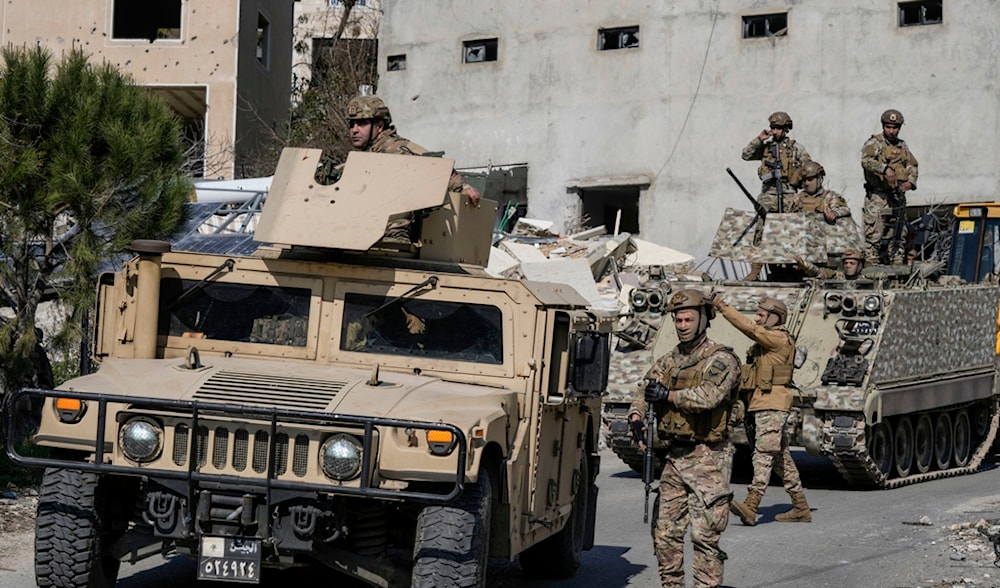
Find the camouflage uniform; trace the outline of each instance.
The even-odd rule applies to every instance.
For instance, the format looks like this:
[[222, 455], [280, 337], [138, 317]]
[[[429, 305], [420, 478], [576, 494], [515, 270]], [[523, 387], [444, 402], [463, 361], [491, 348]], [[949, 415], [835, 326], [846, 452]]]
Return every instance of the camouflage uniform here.
[[[795, 340], [782, 324], [773, 327], [759, 325], [730, 305], [718, 304], [720, 312], [735, 328], [754, 341], [748, 352], [740, 382], [740, 391], [746, 402], [748, 417], [753, 419], [753, 477], [748, 489], [746, 525], [755, 525], [756, 508], [768, 485], [772, 470], [782, 478], [785, 489], [797, 505], [796, 496], [804, 497], [800, 476], [789, 450], [789, 435], [785, 427], [793, 401], [792, 378]], [[784, 322], [787, 311], [781, 304], [780, 323]], [[760, 302], [763, 309], [768, 298]], [[740, 507], [733, 511], [740, 516]]]
[[[704, 334], [690, 345], [678, 345], [668, 354], [658, 359], [646, 376], [657, 379], [674, 392], [674, 400], [670, 403], [662, 402], [655, 405], [658, 422], [657, 434], [668, 446], [662, 456], [665, 463], [659, 484], [658, 505], [654, 520], [653, 539], [662, 587], [684, 588], [684, 537], [690, 525], [694, 551], [693, 574], [695, 587], [716, 587], [722, 584], [726, 554], [718, 547], [721, 534], [727, 526], [729, 505], [732, 495], [729, 484], [734, 448], [728, 437], [728, 416], [732, 393], [738, 380], [739, 360], [726, 348], [713, 342]], [[723, 434], [707, 434], [702, 427], [694, 427], [700, 433], [695, 436], [677, 436], [677, 420], [697, 421], [715, 420], [721, 415]], [[682, 369], [696, 372], [694, 387], [680, 387], [678, 381]], [[628, 415], [645, 415], [647, 403], [641, 398], [633, 402]]]
[[[757, 199], [770, 212], [777, 211], [777, 183], [774, 172], [775, 159], [771, 142], [765, 143], [758, 137], [754, 137], [742, 152], [742, 159], [748, 161], [760, 160], [761, 164], [758, 170], [758, 174], [762, 182], [761, 192]], [[783, 207], [788, 205], [801, 183], [800, 170], [803, 164], [811, 159], [805, 148], [789, 137], [785, 136], [778, 144], [781, 167], [783, 202]]]
[[834, 213], [837, 220], [851, 216], [851, 211], [845, 199], [837, 192], [825, 189], [821, 189], [815, 194], [810, 195], [803, 190], [798, 192], [787, 204], [785, 211], [790, 213], [797, 212], [805, 213], [814, 212], [825, 214], [828, 210]]
[[[883, 240], [893, 238], [893, 225], [895, 221], [892, 204], [898, 198], [902, 198], [905, 212], [905, 194], [896, 192], [885, 178], [885, 170], [890, 167], [895, 171], [898, 183], [909, 181], [915, 191], [918, 173], [918, 162], [902, 139], [897, 138], [894, 144], [889, 141], [883, 133], [871, 137], [863, 146], [861, 162], [864, 172], [866, 196], [863, 211], [863, 219], [867, 261], [869, 265], [879, 263]], [[889, 262], [896, 264], [903, 263], [904, 246], [898, 243], [893, 245]], [[905, 227], [902, 238], [905, 238]]]

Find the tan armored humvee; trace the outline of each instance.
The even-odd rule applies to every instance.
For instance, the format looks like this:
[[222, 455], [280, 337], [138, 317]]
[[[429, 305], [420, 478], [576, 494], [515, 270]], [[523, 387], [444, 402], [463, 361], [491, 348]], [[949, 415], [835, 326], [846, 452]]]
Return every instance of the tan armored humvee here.
[[[283, 154], [254, 238], [265, 244], [251, 257], [172, 251], [166, 242], [136, 242], [137, 257], [100, 281], [94, 350], [100, 370], [64, 383], [58, 390], [22, 390], [20, 394], [46, 399], [34, 442], [52, 450], [49, 458], [11, 455], [21, 463], [45, 467], [36, 536], [36, 570], [39, 586], [111, 586], [121, 564], [169, 550], [198, 558], [198, 578], [242, 582], [259, 582], [261, 568], [321, 564], [376, 586], [484, 586], [487, 558], [519, 559], [528, 574], [569, 577], [578, 568], [581, 551], [592, 547], [596, 511], [600, 396], [607, 382], [610, 320], [588, 312], [586, 301], [567, 285], [495, 279], [484, 273], [497, 203], [485, 199], [477, 209], [446, 191], [452, 160], [352, 152], [339, 182], [325, 187], [314, 179], [320, 151], [288, 148]], [[421, 227], [416, 243], [386, 243], [382, 236], [392, 218], [405, 218]]]

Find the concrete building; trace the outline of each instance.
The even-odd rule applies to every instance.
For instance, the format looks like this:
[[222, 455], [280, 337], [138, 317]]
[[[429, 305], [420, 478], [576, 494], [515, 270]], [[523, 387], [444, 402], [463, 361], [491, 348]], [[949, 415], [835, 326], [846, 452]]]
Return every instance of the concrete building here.
[[204, 145], [203, 176], [229, 178], [242, 177], [241, 164], [251, 159], [272, 128], [286, 120], [290, 99], [293, 2], [289, 0], [147, 0], [140, 2], [121, 0], [7, 0], [2, 11], [2, 42], [6, 44], [50, 47], [58, 59], [60, 53], [74, 46], [82, 48], [93, 60], [113, 63], [161, 96], [184, 118], [190, 137]]
[[[344, 16], [344, 0], [295, 0], [294, 15], [292, 79], [292, 97], [294, 103], [307, 88], [312, 76], [312, 67], [316, 59], [323, 59], [323, 51], [328, 51]], [[346, 20], [341, 38], [350, 43], [366, 43], [377, 44], [378, 29], [381, 16], [381, 0], [357, 0]]]
[[827, 187], [845, 194], [859, 223], [864, 192], [859, 150], [870, 135], [881, 132], [878, 115], [887, 108], [901, 109], [907, 120], [900, 133], [920, 161], [919, 189], [909, 195], [911, 205], [996, 198], [1000, 168], [1000, 3], [971, 0], [769, 0], [760, 2], [685, 0], [658, 2], [424, 0], [385, 3], [380, 35], [379, 94], [387, 100], [401, 134], [456, 159], [459, 167], [521, 164], [529, 215], [566, 227], [586, 211], [595, 222], [611, 224], [621, 208], [621, 227], [650, 241], [705, 256], [724, 207], [750, 208], [724, 169], [731, 167], [755, 195], [759, 190], [756, 162], [743, 162], [740, 150], [765, 127], [769, 113], [784, 109], [795, 119], [792, 134], [827, 171]]

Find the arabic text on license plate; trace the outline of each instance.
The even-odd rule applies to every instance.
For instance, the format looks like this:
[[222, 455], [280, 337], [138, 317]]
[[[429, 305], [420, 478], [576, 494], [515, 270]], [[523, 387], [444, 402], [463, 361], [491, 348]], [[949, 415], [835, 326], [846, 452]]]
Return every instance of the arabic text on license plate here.
[[254, 538], [230, 537], [216, 537], [204, 536], [201, 540], [201, 546], [198, 571], [198, 579], [205, 579], [247, 583], [260, 583], [261, 544], [260, 539]]

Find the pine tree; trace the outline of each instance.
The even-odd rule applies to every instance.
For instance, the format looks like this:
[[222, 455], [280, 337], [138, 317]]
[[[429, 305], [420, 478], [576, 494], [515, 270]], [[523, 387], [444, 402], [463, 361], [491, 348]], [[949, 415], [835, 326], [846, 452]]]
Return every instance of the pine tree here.
[[68, 317], [58, 339], [68, 347], [79, 338], [81, 318], [95, 303], [95, 282], [102, 263], [122, 257], [131, 241], [138, 238], [167, 238], [184, 223], [184, 204], [193, 189], [183, 172], [184, 148], [180, 122], [170, 108], [112, 65], [91, 63], [80, 49], [69, 50], [58, 64], [47, 49], [7, 47], [0, 52], [3, 61], [0, 77], [0, 294], [0, 306], [13, 310], [0, 320], [0, 360], [4, 398], [14, 388], [39, 384], [36, 311], [43, 296], [57, 295]]

